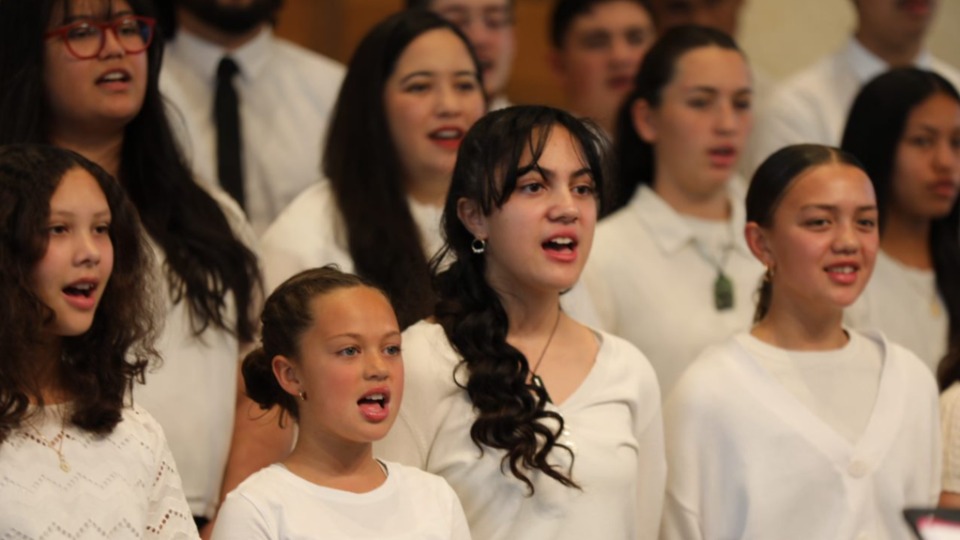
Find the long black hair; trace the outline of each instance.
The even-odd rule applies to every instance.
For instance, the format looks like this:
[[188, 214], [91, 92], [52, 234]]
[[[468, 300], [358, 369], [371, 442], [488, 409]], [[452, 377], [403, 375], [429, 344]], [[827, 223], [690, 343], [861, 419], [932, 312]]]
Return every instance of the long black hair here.
[[730, 36], [717, 29], [693, 25], [682, 25], [670, 29], [659, 38], [645, 55], [634, 82], [634, 90], [628, 95], [620, 109], [617, 118], [614, 153], [615, 157], [614, 169], [617, 187], [609, 211], [613, 212], [627, 204], [641, 184], [653, 186], [655, 179], [655, 163], [653, 146], [640, 137], [634, 125], [632, 111], [633, 105], [639, 100], [644, 100], [654, 109], [660, 106], [664, 88], [672, 81], [680, 58], [692, 50], [704, 47], [715, 47], [742, 52]]
[[[918, 106], [934, 95], [945, 95], [960, 104], [960, 95], [950, 82], [935, 72], [912, 68], [896, 68], [874, 78], [861, 89], [850, 110], [842, 141], [841, 147], [857, 156], [863, 163], [873, 183], [877, 198], [882, 237], [886, 217], [889, 213], [893, 195], [893, 174], [897, 153], [910, 113]], [[960, 200], [956, 200], [946, 217], [931, 220], [928, 244], [933, 263], [937, 289], [946, 306], [948, 315], [948, 342], [944, 345], [947, 350], [960, 348]], [[945, 361], [937, 371], [941, 384], [960, 379], [960, 365]]]
[[[155, 37], [148, 50], [148, 77], [144, 101], [138, 115], [125, 126], [118, 178], [139, 212], [143, 225], [165, 255], [164, 265], [173, 302], [185, 301], [189, 304], [193, 329], [198, 335], [211, 325], [235, 332], [241, 340], [252, 340], [255, 327], [248, 313], [252, 298], [260, 280], [256, 256], [238, 239], [218, 203], [195, 182], [180, 154], [167, 119], [164, 102], [158, 86], [164, 40]], [[64, 16], [69, 14], [70, 0], [0, 0], [0, 144], [23, 143], [47, 143], [51, 121], [44, 76], [45, 33], [57, 6], [63, 5]], [[154, 16], [150, 0], [127, 0], [137, 15]], [[225, 320], [228, 293], [233, 295], [237, 309], [237, 320]], [[110, 3], [104, 0], [104, 15], [109, 17]]]
[[[813, 167], [833, 163], [848, 165], [866, 172], [863, 165], [853, 155], [838, 148], [816, 144], [797, 144], [782, 148], [771, 155], [758, 167], [751, 181], [746, 198], [746, 221], [755, 223], [763, 228], [768, 229], [773, 225], [774, 217], [786, 193], [795, 180], [803, 173]], [[768, 268], [768, 273], [760, 285], [753, 323], [759, 322], [767, 315], [772, 298], [772, 285]]]
[[153, 261], [135, 210], [117, 181], [97, 165], [70, 151], [50, 146], [34, 145], [0, 146], [0, 342], [4, 343], [0, 363], [0, 444], [27, 416], [30, 401], [43, 405], [41, 382], [36, 380], [37, 354], [50, 340], [48, 327], [56, 315], [35, 293], [34, 271], [47, 250], [51, 198], [66, 174], [74, 169], [83, 169], [95, 179], [103, 193], [111, 213], [110, 239], [114, 255], [112, 271], [105, 287], [91, 327], [82, 335], [62, 337], [62, 357], [57, 366], [56, 376], [72, 403], [69, 421], [81, 428], [96, 433], [109, 433], [120, 420], [124, 396], [134, 380], [141, 380], [149, 361], [157, 359], [154, 349], [156, 304], [144, 280]]
[[422, 34], [435, 29], [446, 29], [457, 35], [470, 53], [482, 92], [481, 69], [467, 38], [454, 26], [434, 13], [422, 10], [406, 10], [393, 15], [375, 26], [360, 43], [349, 64], [331, 120], [323, 162], [324, 173], [330, 180], [337, 206], [345, 224], [348, 247], [356, 272], [383, 288], [393, 300], [402, 329], [431, 313], [434, 300], [430, 280], [428, 256], [424, 254], [420, 233], [411, 213], [402, 181], [402, 165], [388, 127], [384, 102], [384, 89], [397, 61], [409, 44]]
[[[498, 294], [485, 279], [486, 260], [470, 251], [473, 236], [458, 218], [457, 207], [460, 199], [473, 200], [484, 214], [488, 215], [504, 205], [512, 195], [519, 177], [536, 164], [543, 151], [552, 129], [566, 129], [579, 144], [581, 155], [596, 184], [599, 202], [603, 200], [605, 143], [599, 131], [566, 113], [549, 107], [527, 106], [509, 108], [489, 113], [472, 127], [461, 145], [443, 215], [443, 227], [447, 246], [432, 262], [439, 269], [449, 257], [455, 261], [436, 277], [438, 299], [435, 316], [453, 347], [463, 358], [462, 368], [469, 374], [464, 387], [478, 415], [470, 430], [471, 439], [482, 450], [487, 447], [505, 450], [503, 460], [514, 476], [526, 484], [531, 494], [535, 490], [528, 471], [537, 470], [567, 486], [578, 486], [568, 473], [554, 469], [546, 459], [554, 447], [566, 448], [557, 441], [564, 420], [556, 413], [545, 409], [547, 398], [544, 389], [527, 383], [530, 370], [528, 359], [507, 342], [508, 317]], [[525, 150], [531, 153], [531, 163], [519, 163]], [[550, 419], [559, 425], [555, 431], [540, 421]]]

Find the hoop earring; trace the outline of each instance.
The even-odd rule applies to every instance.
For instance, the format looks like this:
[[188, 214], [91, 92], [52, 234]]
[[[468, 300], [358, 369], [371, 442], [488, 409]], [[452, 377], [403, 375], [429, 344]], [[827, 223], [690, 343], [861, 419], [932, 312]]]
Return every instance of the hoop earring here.
[[300, 391], [299, 394], [298, 394], [302, 402], [303, 401], [307, 401], [307, 395], [305, 391]]
[[470, 247], [472, 252], [475, 254], [484, 254], [486, 245], [486, 240], [481, 239], [476, 237], [471, 243]]

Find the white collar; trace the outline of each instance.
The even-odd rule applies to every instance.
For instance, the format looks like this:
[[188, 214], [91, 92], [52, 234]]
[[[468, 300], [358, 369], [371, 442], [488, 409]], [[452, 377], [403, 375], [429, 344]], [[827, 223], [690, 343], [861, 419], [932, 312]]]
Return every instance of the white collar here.
[[[855, 37], [851, 37], [845, 47], [841, 50], [840, 54], [849, 68], [856, 76], [860, 83], [864, 84], [888, 69], [889, 65], [861, 44]], [[930, 69], [931, 57], [928, 51], [922, 50], [913, 63], [915, 66], [925, 69]]]
[[265, 26], [263, 30], [251, 41], [234, 50], [230, 51], [203, 39], [182, 29], [178, 31], [176, 37], [169, 43], [168, 47], [203, 79], [215, 80], [218, 66], [221, 59], [225, 56], [229, 56], [238, 64], [240, 77], [244, 79], [255, 79], [268, 64], [274, 39], [273, 31], [269, 26]]
[[[673, 253], [696, 241], [694, 232], [681, 216], [648, 185], [641, 184], [625, 209], [639, 219], [665, 253]], [[728, 197], [731, 204], [732, 212], [729, 222], [732, 228], [731, 235], [735, 248], [748, 257], [753, 257], [742, 233], [745, 223], [745, 209], [743, 203], [744, 197], [737, 187], [738, 178], [731, 178], [727, 187]]]

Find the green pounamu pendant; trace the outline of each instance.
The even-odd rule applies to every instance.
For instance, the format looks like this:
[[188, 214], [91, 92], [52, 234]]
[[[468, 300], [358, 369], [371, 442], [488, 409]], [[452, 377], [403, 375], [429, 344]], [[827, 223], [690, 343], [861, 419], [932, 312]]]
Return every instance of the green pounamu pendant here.
[[722, 311], [732, 309], [734, 305], [733, 283], [723, 272], [719, 272], [714, 283], [714, 297], [715, 307], [718, 311]]

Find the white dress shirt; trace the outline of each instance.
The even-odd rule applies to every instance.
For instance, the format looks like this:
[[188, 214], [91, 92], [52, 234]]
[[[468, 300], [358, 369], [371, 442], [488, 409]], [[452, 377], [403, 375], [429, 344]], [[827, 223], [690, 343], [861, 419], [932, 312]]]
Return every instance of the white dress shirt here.
[[[235, 333], [211, 324], [199, 335], [195, 334], [187, 298], [173, 303], [164, 265], [165, 254], [155, 243], [151, 242], [156, 260], [151, 277], [163, 296], [164, 324], [156, 345], [163, 362], [148, 369], [144, 385], [136, 384], [133, 390], [133, 400], [152, 414], [163, 428], [183, 480], [183, 489], [193, 515], [213, 518], [220, 498], [220, 491], [233, 433], [236, 405], [241, 343]], [[237, 238], [256, 254], [256, 240], [240, 209], [230, 196], [214, 186], [207, 190], [219, 205]], [[227, 294], [223, 311], [223, 320], [231, 322], [238, 318], [233, 294]], [[251, 305], [250, 319], [256, 322], [260, 305]]]
[[[239, 96], [243, 171], [247, 214], [256, 233], [260, 234], [301, 191], [322, 178], [320, 168], [327, 127], [345, 73], [343, 65], [274, 36], [271, 30], [265, 29], [253, 40], [228, 54], [240, 67], [234, 83]], [[159, 86], [169, 105], [169, 115], [184, 152], [198, 179], [204, 182], [217, 182], [216, 131], [213, 113], [218, 64], [227, 51], [182, 30], [167, 46]]]
[[[656, 371], [663, 393], [667, 394], [683, 371], [705, 348], [749, 327], [755, 308], [754, 298], [763, 270], [746, 245], [743, 235], [745, 212], [737, 180], [731, 180], [730, 195], [732, 214], [729, 221], [715, 224], [727, 232], [727, 246], [718, 250], [715, 239], [699, 238], [697, 229], [646, 185], [640, 186], [628, 205], [598, 224], [592, 250], [580, 283], [586, 287], [602, 328], [631, 342], [647, 356]], [[732, 309], [718, 310], [714, 302], [714, 285], [719, 273], [714, 263], [722, 263], [723, 272], [733, 284], [734, 305]]]
[[[748, 158], [748, 167], [752, 172], [773, 152], [789, 144], [810, 143], [839, 145], [847, 119], [848, 112], [861, 86], [889, 68], [886, 63], [868, 50], [852, 37], [843, 48], [789, 78], [775, 88], [773, 93], [758, 113], [751, 152]], [[955, 86], [960, 86], [960, 71], [924, 52], [914, 61], [917, 67], [934, 71], [945, 77]]]

